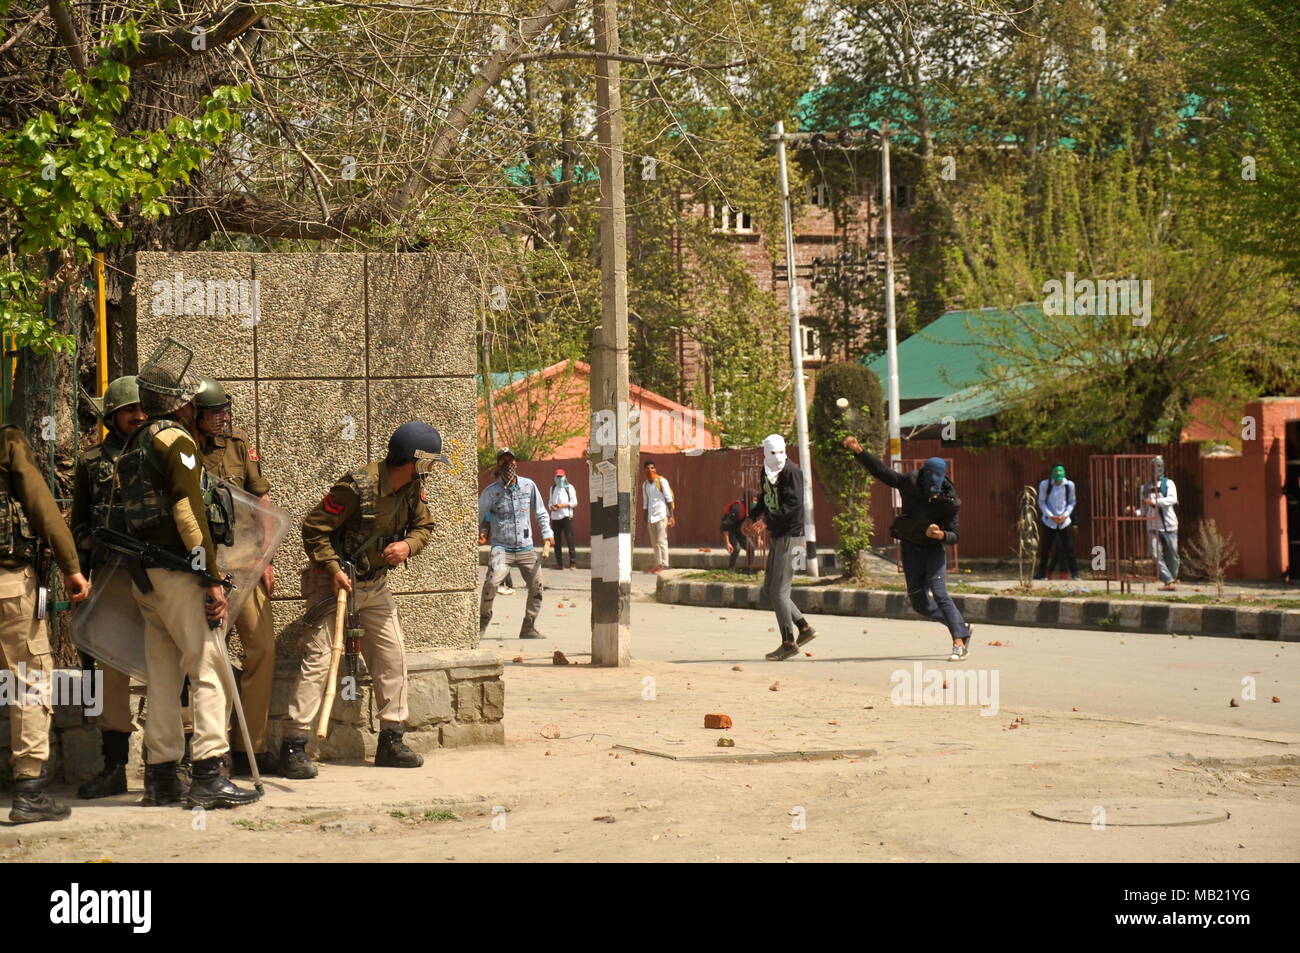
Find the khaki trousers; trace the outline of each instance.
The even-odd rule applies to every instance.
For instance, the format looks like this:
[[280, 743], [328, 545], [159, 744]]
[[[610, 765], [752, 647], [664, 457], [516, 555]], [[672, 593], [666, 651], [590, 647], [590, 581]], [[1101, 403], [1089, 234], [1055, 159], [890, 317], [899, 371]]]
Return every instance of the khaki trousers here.
[[154, 590], [146, 595], [133, 586], [133, 594], [144, 618], [147, 676], [147, 712], [144, 735], [148, 764], [179, 762], [184, 755], [184, 731], [180, 701], [181, 688], [187, 674], [190, 680], [190, 704], [193, 714], [192, 758], [196, 761], [224, 755], [229, 749], [226, 732], [231, 704], [221, 674], [225, 650], [208, 626], [204, 609], [204, 591], [193, 574], [151, 567], [146, 571]]
[[130, 677], [107, 665], [100, 663], [97, 670], [102, 673], [103, 709], [94, 721], [102, 731], [112, 731], [130, 734], [134, 729], [130, 708]]
[[32, 568], [12, 569], [0, 567], [0, 669], [11, 671], [9, 689], [17, 697], [10, 713], [13, 776], [17, 778], [38, 778], [49, 753], [49, 731], [52, 711], [50, 698], [52, 666], [51, 650], [44, 621], [35, 620], [37, 585], [35, 573]]
[[[239, 684], [240, 697], [255, 753], [267, 751], [267, 724], [269, 715], [274, 669], [275, 636], [268, 597], [263, 584], [259, 582], [236, 619], [235, 626], [244, 649], [244, 665]], [[241, 733], [236, 727], [231, 733], [234, 749], [242, 751], [244, 747]]]
[[648, 524], [650, 541], [654, 551], [654, 565], [658, 567], [669, 567], [669, 551], [667, 534], [668, 530], [668, 524], [666, 519]]
[[[357, 581], [353, 595], [365, 634], [361, 641], [361, 652], [370, 676], [382, 728], [400, 728], [408, 716], [407, 678], [402, 633], [395, 602], [384, 575], [374, 581]], [[329, 575], [309, 569], [302, 574], [302, 591], [309, 608], [328, 601], [331, 608], [325, 621], [307, 638], [298, 681], [290, 701], [286, 717], [286, 734], [310, 735], [321, 706], [331, 658], [335, 622], [334, 599]]]

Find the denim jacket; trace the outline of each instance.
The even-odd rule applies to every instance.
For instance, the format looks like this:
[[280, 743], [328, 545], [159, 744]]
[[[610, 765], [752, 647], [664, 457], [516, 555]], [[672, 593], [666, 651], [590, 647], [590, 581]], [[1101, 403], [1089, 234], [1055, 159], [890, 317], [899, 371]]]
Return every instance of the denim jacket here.
[[534, 543], [531, 533], [530, 507], [536, 516], [543, 539], [554, 539], [550, 518], [543, 498], [533, 481], [523, 476], [518, 476], [508, 488], [498, 479], [483, 489], [479, 499], [479, 525], [485, 532], [490, 530], [490, 546], [510, 552], [525, 552], [533, 549]]

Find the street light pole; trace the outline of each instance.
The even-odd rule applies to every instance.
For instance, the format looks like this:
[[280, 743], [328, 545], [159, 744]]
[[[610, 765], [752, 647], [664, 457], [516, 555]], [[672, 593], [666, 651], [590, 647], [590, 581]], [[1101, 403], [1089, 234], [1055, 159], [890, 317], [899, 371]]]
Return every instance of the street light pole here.
[[[892, 226], [892, 190], [888, 120], [881, 120], [883, 215], [885, 250], [885, 310], [887, 337], [887, 371], [889, 434], [889, 450], [891, 467], [896, 470], [901, 469], [901, 449], [898, 358], [897, 353], [897, 334], [895, 310], [895, 289]], [[893, 492], [895, 508], [902, 504], [896, 488]]]
[[819, 570], [816, 543], [816, 530], [814, 521], [811, 456], [808, 436], [806, 391], [804, 382], [802, 346], [792, 224], [792, 214], [787, 169], [784, 122], [776, 122], [776, 136], [779, 178], [782, 201], [789, 309], [791, 317], [791, 348], [800, 466], [803, 472], [804, 515], [807, 563], [807, 575], [818, 578]]

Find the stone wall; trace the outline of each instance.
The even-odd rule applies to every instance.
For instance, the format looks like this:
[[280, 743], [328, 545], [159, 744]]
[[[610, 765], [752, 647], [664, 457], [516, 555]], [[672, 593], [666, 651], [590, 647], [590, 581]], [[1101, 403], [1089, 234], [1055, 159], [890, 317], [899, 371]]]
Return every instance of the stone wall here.
[[[134, 309], [127, 314], [125, 366], [134, 370], [167, 334], [194, 348], [198, 370], [221, 380], [234, 400], [234, 424], [246, 430], [256, 445], [274, 502], [288, 510], [295, 524], [276, 559], [278, 576], [273, 608], [278, 633], [302, 612], [298, 571], [305, 563], [297, 525], [339, 476], [385, 454], [388, 437], [400, 423], [417, 418], [439, 427], [451, 464], [425, 481], [437, 525], [431, 545], [405, 568], [390, 574], [409, 648], [473, 648], [477, 645], [476, 572], [475, 306], [463, 258], [420, 254], [278, 254], [185, 252], [139, 254], [135, 260]], [[256, 314], [245, 307], [252, 295], [245, 289], [256, 289]]]
[[[275, 503], [289, 511], [294, 525], [276, 558], [277, 586], [271, 605], [277, 634], [277, 666], [269, 732], [273, 752], [279, 746], [282, 716], [297, 675], [303, 610], [299, 573], [306, 562], [297, 525], [339, 476], [385, 454], [390, 433], [406, 420], [421, 419], [439, 428], [451, 463], [424, 481], [437, 527], [430, 545], [407, 566], [390, 574], [407, 644], [411, 707], [409, 744], [421, 748], [503, 742], [501, 664], [477, 650], [475, 305], [464, 258], [420, 254], [275, 254], [271, 253], [140, 253], [123, 331], [125, 368], [133, 372], [162, 338], [169, 335], [194, 348], [197, 371], [220, 379], [234, 401], [234, 425], [245, 429], [255, 445]], [[369, 679], [363, 675], [357, 700], [337, 700], [329, 736], [315, 754], [324, 761], [373, 757], [377, 727], [369, 713]], [[55, 776], [76, 781], [98, 769], [98, 731], [86, 756], [59, 765]], [[133, 759], [138, 757], [139, 732], [133, 736]]]

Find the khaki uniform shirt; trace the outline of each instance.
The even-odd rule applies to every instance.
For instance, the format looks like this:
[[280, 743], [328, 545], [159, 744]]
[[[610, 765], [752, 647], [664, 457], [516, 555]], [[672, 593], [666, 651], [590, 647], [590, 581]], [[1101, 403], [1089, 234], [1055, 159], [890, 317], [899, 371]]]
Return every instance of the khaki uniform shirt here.
[[260, 466], [260, 458], [243, 430], [235, 428], [231, 437], [215, 436], [201, 450], [204, 469], [254, 496], [261, 497], [270, 493], [270, 485], [263, 475]]
[[360, 502], [351, 483], [340, 480], [307, 516], [301, 526], [304, 549], [313, 567], [332, 574], [340, 571], [342, 561], [348, 555], [367, 558], [373, 570], [364, 576], [372, 578], [383, 573], [388, 568], [382, 557], [384, 538], [398, 536], [409, 545], [411, 558], [417, 555], [430, 540], [434, 524], [418, 476], [399, 491], [391, 490], [386, 464], [381, 460], [367, 465], [370, 478], [378, 481], [374, 521], [366, 535], [376, 534], [376, 538], [359, 554], [343, 554], [336, 552], [331, 535], [342, 527], [359, 530], [362, 525]]
[[[12, 497], [20, 501], [27, 516], [32, 532], [49, 544], [60, 570], [65, 574], [79, 573], [77, 551], [72, 535], [62, 516], [45, 478], [35, 463], [31, 447], [22, 431], [16, 427], [8, 426], [0, 430], [0, 478], [7, 482]], [[26, 563], [20, 559], [0, 560], [0, 566], [7, 568], [22, 568]]]

